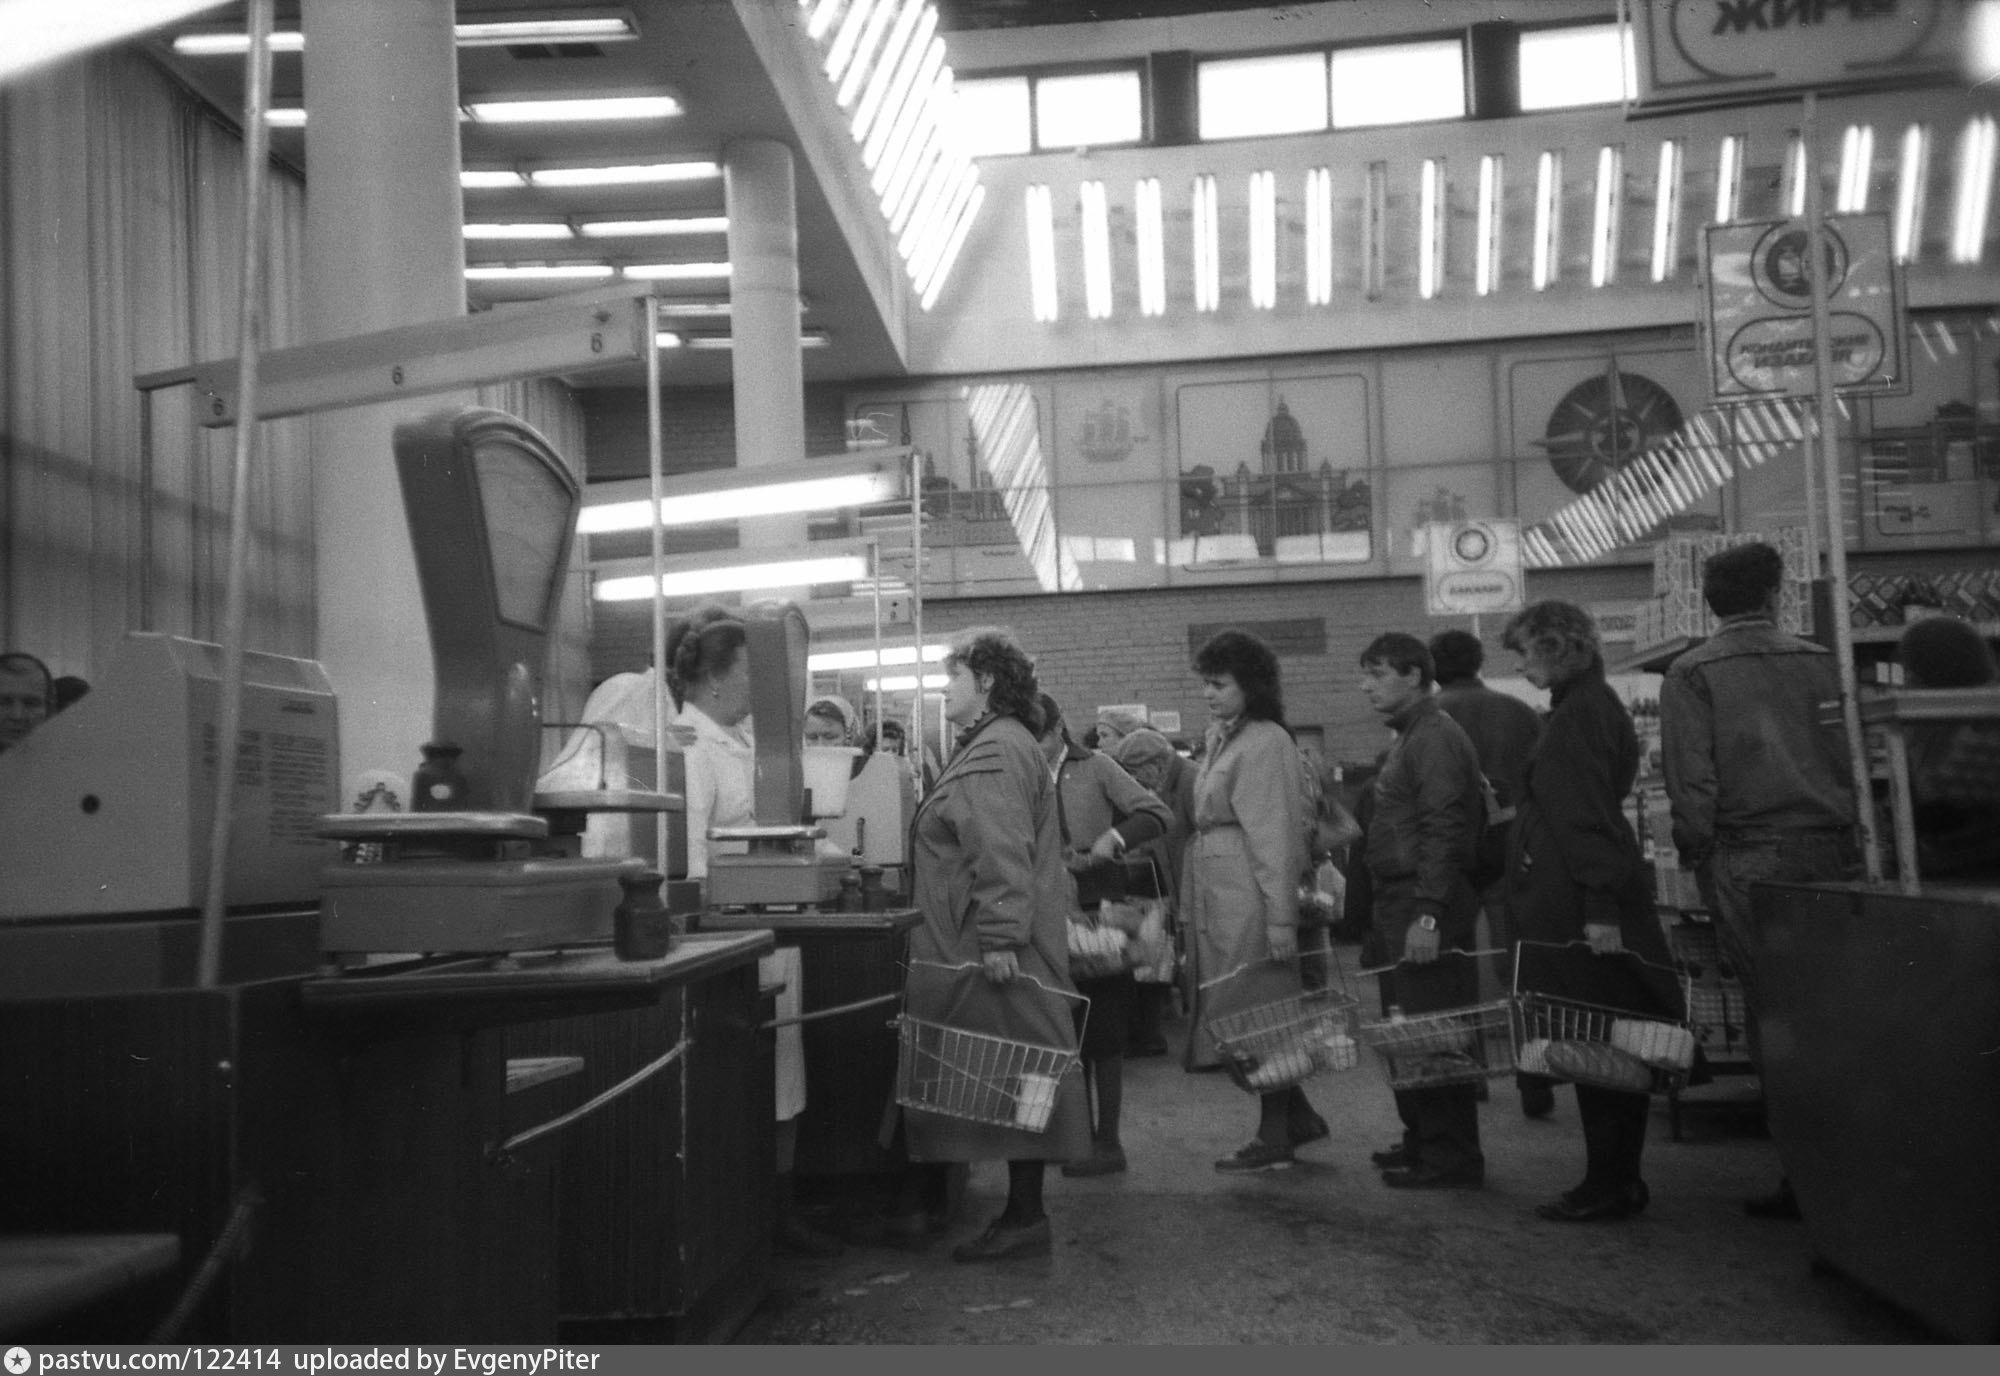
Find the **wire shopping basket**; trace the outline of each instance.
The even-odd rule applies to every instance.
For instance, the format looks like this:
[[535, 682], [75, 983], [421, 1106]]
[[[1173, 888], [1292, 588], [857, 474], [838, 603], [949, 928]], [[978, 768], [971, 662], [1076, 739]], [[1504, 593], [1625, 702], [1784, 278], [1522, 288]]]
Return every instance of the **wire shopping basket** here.
[[[1602, 1088], [1637, 1093], [1668, 1093], [1684, 1085], [1694, 1062], [1696, 1038], [1688, 1022], [1521, 989], [1520, 960], [1523, 947], [1562, 948], [1550, 943], [1521, 942], [1515, 951], [1513, 1040], [1516, 1064], [1520, 1070]], [[1628, 952], [1633, 959], [1678, 979], [1678, 973]]]
[[[1359, 1045], [1354, 1034], [1359, 1001], [1348, 992], [1336, 958], [1328, 960], [1326, 987], [1216, 1015], [1206, 1020], [1205, 1027], [1222, 1056], [1231, 1079], [1246, 1092], [1261, 1094], [1293, 1086], [1324, 1072], [1351, 1070], [1359, 1063]], [[1213, 989], [1253, 968], [1246, 966], [1203, 984], [1203, 990]]]
[[[899, 1030], [899, 1053], [895, 1101], [902, 1106], [990, 1125], [1042, 1132], [1049, 1127], [1063, 1078], [1079, 1069], [1081, 1052], [1031, 1043], [914, 1017], [906, 1012], [894, 1020]], [[1042, 989], [1089, 1004], [1087, 997], [1049, 988], [1031, 976], [1021, 975]]]
[[[1514, 1073], [1511, 1036], [1512, 1000], [1501, 999], [1454, 1008], [1404, 1014], [1360, 1022], [1360, 1036], [1376, 1051], [1389, 1087], [1400, 1090], [1469, 1083]], [[1440, 953], [1475, 958], [1499, 954], [1497, 950]], [[1379, 975], [1395, 971], [1397, 964], [1361, 970], [1362, 975]]]

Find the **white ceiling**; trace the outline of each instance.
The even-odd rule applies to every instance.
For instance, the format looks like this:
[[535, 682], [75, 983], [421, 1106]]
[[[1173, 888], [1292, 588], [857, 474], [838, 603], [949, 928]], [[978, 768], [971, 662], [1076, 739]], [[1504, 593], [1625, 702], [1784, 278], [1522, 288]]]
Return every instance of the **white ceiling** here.
[[[667, 92], [680, 99], [685, 113], [672, 118], [573, 125], [461, 123], [461, 161], [466, 168], [524, 165], [720, 160], [722, 148], [736, 138], [778, 139], [795, 147], [803, 328], [827, 333], [831, 347], [807, 349], [803, 356], [808, 382], [902, 374], [902, 359], [857, 263], [856, 248], [838, 228], [820, 172], [803, 153], [772, 79], [758, 58], [732, 0], [629, 0], [622, 6], [636, 18], [639, 39], [560, 51], [471, 46], [459, 48], [459, 100]], [[628, 187], [468, 190], [464, 203], [467, 222], [564, 219], [636, 219], [725, 213], [722, 181], [714, 179]], [[467, 241], [467, 262], [608, 261], [633, 264], [727, 259], [723, 234], [565, 241]], [[243, 57], [182, 57], [171, 50], [173, 30], [147, 40], [159, 59], [220, 110], [239, 119], [243, 100]], [[728, 385], [729, 352], [683, 349], [662, 351], [663, 374], [668, 386]], [[601, 282], [468, 282], [468, 305], [473, 310], [588, 288]], [[607, 8], [594, 0], [467, 0], [460, 15]], [[304, 99], [303, 57], [295, 52], [273, 55], [272, 104], [299, 105]], [[273, 153], [310, 175], [303, 129], [273, 129]], [[724, 281], [661, 282], [662, 296], [726, 300]], [[631, 386], [643, 379], [636, 365], [571, 379], [581, 386]], [[241, 5], [207, 15], [200, 26], [242, 24]], [[285, 0], [277, 6], [279, 29], [298, 28], [297, 0]], [[726, 320], [687, 321], [687, 331], [726, 332]], [[743, 0], [747, 4], [791, 5], [792, 0]]]

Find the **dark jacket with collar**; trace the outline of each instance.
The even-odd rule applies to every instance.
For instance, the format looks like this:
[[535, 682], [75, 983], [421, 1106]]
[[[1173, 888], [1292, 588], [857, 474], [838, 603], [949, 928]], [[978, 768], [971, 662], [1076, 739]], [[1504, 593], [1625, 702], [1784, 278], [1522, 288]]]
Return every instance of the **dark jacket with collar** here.
[[[1472, 893], [1466, 875], [1485, 816], [1478, 754], [1464, 730], [1441, 710], [1434, 698], [1425, 694], [1412, 702], [1387, 723], [1398, 733], [1375, 780], [1373, 810], [1367, 833], [1366, 858], [1379, 902], [1391, 886], [1411, 887], [1411, 914], [1429, 912], [1454, 927]], [[1467, 916], [1476, 919], [1476, 897]]]

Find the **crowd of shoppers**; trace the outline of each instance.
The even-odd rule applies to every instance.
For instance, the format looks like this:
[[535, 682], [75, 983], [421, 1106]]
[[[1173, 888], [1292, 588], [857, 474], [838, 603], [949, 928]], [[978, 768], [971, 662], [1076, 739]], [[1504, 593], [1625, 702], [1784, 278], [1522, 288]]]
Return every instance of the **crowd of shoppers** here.
[[[1086, 1073], [1067, 1077], [1045, 1131], [971, 1124], [910, 1107], [899, 1115], [912, 1162], [1009, 1160], [1008, 1204], [957, 1259], [986, 1260], [1048, 1251], [1040, 1182], [1048, 1160], [1075, 1176], [1124, 1172], [1122, 1061], [1138, 1037], [1161, 1041], [1161, 1010], [1148, 1013], [1128, 975], [1072, 979], [1062, 928], [1096, 920], [1103, 871], [1140, 854], [1157, 861], [1178, 930], [1189, 1073], [1230, 1065], [1259, 1104], [1251, 1140], [1214, 1165], [1226, 1175], [1281, 1169], [1329, 1127], [1304, 1093], [1305, 1074], [1261, 1086], [1248, 1079], [1220, 1027], [1237, 1015], [1309, 997], [1301, 966], [1301, 908], [1333, 887], [1346, 895], [1336, 930], [1380, 960], [1382, 1016], [1456, 1012], [1478, 1004], [1477, 920], [1509, 951], [1518, 994], [1678, 1025], [1686, 1011], [1654, 903], [1650, 867], [1627, 809], [1642, 760], [1631, 713], [1609, 683], [1595, 621], [1580, 605], [1547, 599], [1514, 615], [1501, 636], [1529, 684], [1550, 694], [1545, 714], [1483, 684], [1480, 640], [1457, 630], [1426, 641], [1396, 630], [1377, 635], [1359, 655], [1359, 691], [1389, 733], [1382, 755], [1346, 795], [1287, 728], [1277, 654], [1247, 630], [1223, 629], [1192, 657], [1210, 719], [1198, 747], [1184, 753], [1130, 712], [1100, 718], [1097, 751], [1069, 731], [1024, 648], [1003, 630], [964, 633], [947, 655], [946, 717], [961, 733], [913, 827], [918, 929], [906, 993], [912, 1011], [1079, 1052]], [[1703, 589], [1721, 629], [1671, 667], [1662, 696], [1663, 749], [1675, 844], [1708, 896], [1727, 954], [1757, 1008], [1748, 886], [1763, 879], [1825, 880], [1852, 872], [1855, 809], [1843, 746], [1821, 709], [1838, 691], [1826, 651], [1776, 629], [1777, 552], [1754, 543], [1709, 559]], [[1551, 1054], [1544, 1074], [1520, 1078], [1523, 1112], [1550, 1116], [1559, 1082], [1573, 1081], [1584, 1164], [1579, 1183], [1534, 1211], [1550, 1223], [1590, 1223], [1631, 1217], [1651, 1200], [1641, 1169], [1651, 1088], [1573, 1071]], [[1481, 1189], [1486, 1179], [1474, 1075], [1400, 1084], [1391, 1076], [1403, 1137], [1373, 1155], [1385, 1187], [1409, 1190]], [[1991, 682], [1995, 668], [1983, 645], [1941, 629], [1909, 638], [1910, 671], [1950, 682]], [[1784, 1188], [1747, 1206], [1760, 1217], [1796, 1213]], [[1479, 856], [1504, 833], [1505, 870], [1491, 880]], [[1320, 866], [1342, 858], [1330, 884]]]

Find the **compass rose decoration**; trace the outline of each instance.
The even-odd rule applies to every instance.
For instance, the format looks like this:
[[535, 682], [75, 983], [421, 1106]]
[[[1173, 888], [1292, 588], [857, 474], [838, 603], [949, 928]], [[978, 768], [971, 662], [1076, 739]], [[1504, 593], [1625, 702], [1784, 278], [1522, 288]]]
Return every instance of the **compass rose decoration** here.
[[1679, 429], [1683, 418], [1678, 404], [1665, 388], [1643, 375], [1622, 373], [1613, 355], [1603, 375], [1580, 382], [1565, 395], [1550, 414], [1543, 439], [1530, 442], [1547, 452], [1551, 467], [1567, 488], [1580, 495], [1589, 493], [1626, 464]]

